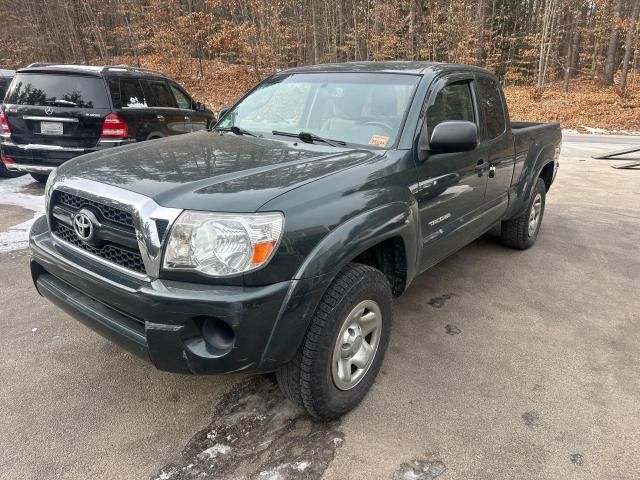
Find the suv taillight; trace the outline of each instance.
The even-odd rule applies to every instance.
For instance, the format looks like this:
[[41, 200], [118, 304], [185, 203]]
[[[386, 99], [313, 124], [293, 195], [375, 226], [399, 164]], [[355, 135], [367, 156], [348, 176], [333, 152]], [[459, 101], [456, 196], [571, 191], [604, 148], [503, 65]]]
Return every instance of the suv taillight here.
[[11, 133], [9, 125], [6, 117], [1, 108], [0, 110], [0, 136], [6, 138], [10, 137]]
[[119, 118], [116, 114], [112, 113], [105, 116], [103, 124], [101, 134], [101, 138], [112, 139], [123, 139], [127, 137], [128, 133], [128, 127], [125, 121]]

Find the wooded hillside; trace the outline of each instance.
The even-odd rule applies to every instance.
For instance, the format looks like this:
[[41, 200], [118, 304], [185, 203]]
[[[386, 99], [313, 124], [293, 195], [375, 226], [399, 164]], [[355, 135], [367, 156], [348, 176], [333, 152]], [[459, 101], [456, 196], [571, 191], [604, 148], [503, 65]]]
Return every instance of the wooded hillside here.
[[[640, 129], [640, 94], [638, 17], [640, 13], [640, 0], [423, 0], [46, 0], [3, 0], [0, 5], [2, 36], [0, 43], [0, 66], [19, 67], [34, 61], [56, 61], [72, 63], [128, 63], [163, 70], [180, 80], [215, 107], [236, 97], [242, 90], [274, 70], [303, 64], [356, 60], [411, 59], [481, 64], [497, 73], [507, 88], [510, 102], [521, 118], [536, 112], [559, 115], [568, 112], [568, 127], [582, 124], [571, 111], [587, 115], [584, 120], [589, 123], [588, 96], [613, 108], [610, 121], [594, 114], [592, 125], [614, 128]], [[543, 105], [550, 100], [563, 103], [563, 113]], [[557, 96], [557, 92], [569, 92], [569, 96]], [[586, 94], [582, 106], [579, 93]]]

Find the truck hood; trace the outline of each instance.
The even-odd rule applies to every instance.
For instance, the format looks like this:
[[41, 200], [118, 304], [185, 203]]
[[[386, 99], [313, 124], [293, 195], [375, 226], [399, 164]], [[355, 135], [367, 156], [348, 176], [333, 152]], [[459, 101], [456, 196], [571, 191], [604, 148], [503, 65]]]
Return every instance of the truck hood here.
[[275, 140], [206, 131], [134, 144], [87, 154], [66, 163], [58, 169], [57, 182], [69, 178], [88, 179], [126, 189], [149, 197], [162, 206], [186, 209], [233, 212], [253, 212], [273, 198], [306, 183], [351, 167], [376, 156], [375, 151], [349, 149], [297, 142]]

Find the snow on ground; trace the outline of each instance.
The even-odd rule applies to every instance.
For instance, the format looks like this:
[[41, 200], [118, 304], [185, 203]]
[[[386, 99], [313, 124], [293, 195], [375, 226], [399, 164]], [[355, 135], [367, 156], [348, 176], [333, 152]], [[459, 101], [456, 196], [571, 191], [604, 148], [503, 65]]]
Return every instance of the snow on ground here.
[[34, 181], [30, 175], [25, 175], [20, 177], [12, 179], [0, 178], [0, 216], [7, 205], [17, 206], [34, 212], [32, 218], [11, 227], [6, 231], [0, 232], [0, 253], [8, 252], [27, 248], [28, 244], [28, 233], [31, 226], [38, 217], [44, 213], [44, 196], [30, 193], [24, 191], [26, 187], [34, 183]]

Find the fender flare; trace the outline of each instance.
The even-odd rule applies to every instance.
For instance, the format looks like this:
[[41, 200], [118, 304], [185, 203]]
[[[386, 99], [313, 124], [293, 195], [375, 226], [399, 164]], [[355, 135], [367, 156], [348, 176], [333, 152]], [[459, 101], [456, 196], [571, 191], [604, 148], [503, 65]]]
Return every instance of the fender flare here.
[[533, 162], [530, 162], [533, 166], [528, 174], [526, 175], [525, 180], [520, 188], [516, 190], [515, 195], [519, 200], [518, 204], [508, 216], [507, 219], [515, 218], [521, 215], [527, 207], [534, 189], [537, 179], [544, 168], [550, 163], [554, 163], [555, 149], [555, 145], [549, 144], [539, 151]]
[[420, 234], [417, 204], [397, 201], [370, 209], [355, 216], [335, 228], [321, 240], [307, 257], [296, 273], [283, 302], [268, 339], [259, 364], [259, 370], [264, 371], [272, 370], [293, 359], [303, 339], [312, 316], [326, 290], [337, 275], [344, 267], [360, 254], [375, 245], [392, 237], [400, 236], [404, 242], [407, 270], [407, 286], [415, 274]]

